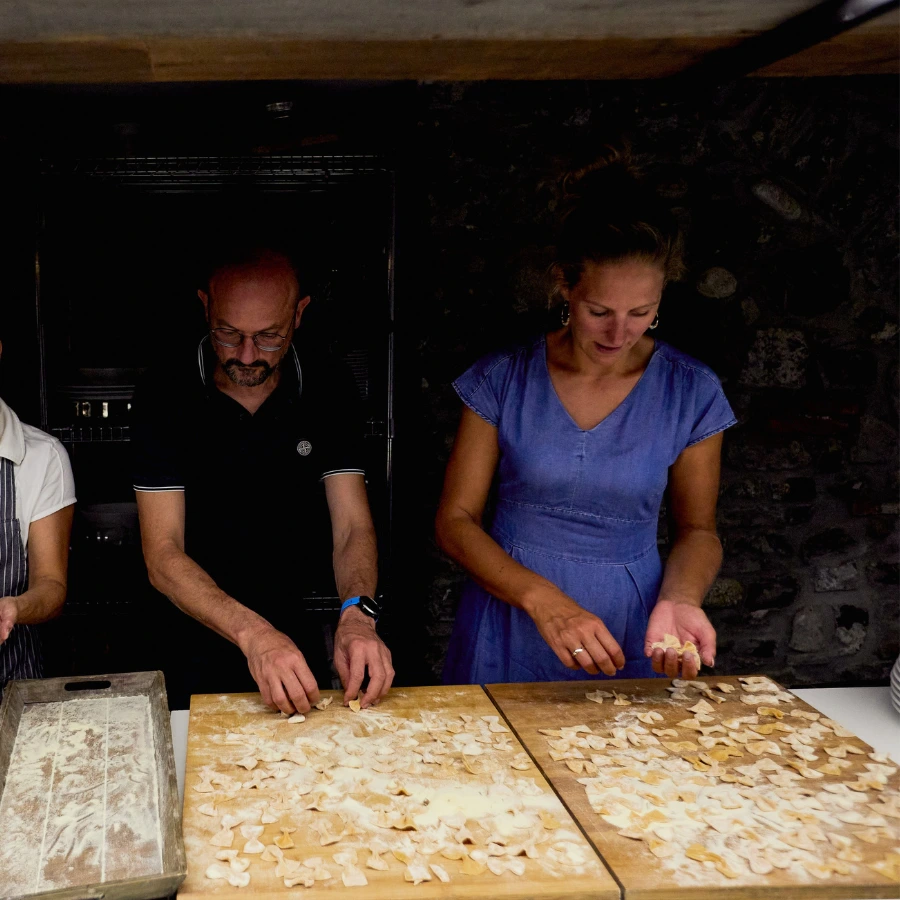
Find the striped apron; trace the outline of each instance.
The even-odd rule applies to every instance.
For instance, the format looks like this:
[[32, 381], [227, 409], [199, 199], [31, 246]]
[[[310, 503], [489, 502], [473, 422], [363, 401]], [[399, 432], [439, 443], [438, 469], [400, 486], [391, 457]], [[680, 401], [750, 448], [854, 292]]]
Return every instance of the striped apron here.
[[[14, 475], [14, 463], [3, 456], [0, 460], [0, 598], [18, 596], [27, 589], [28, 579], [26, 554], [21, 535], [20, 524], [16, 514], [16, 491]], [[39, 637], [35, 626], [15, 625], [8, 639], [0, 645], [0, 697], [7, 682], [13, 679], [38, 678], [42, 676], [42, 661]]]

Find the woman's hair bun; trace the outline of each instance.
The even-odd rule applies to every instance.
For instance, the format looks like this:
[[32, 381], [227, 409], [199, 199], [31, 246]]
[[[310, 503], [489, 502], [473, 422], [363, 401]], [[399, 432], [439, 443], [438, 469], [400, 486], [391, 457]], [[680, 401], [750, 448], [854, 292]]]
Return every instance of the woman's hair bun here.
[[644, 181], [627, 145], [604, 144], [589, 162], [573, 168], [563, 179], [563, 201], [556, 263], [571, 288], [579, 281], [586, 262], [614, 261], [632, 258], [645, 260], [662, 268], [668, 281], [676, 279], [684, 272], [680, 234], [677, 221], [668, 206]]
[[563, 193], [570, 202], [605, 194], [616, 188], [637, 188], [640, 182], [641, 172], [633, 159], [630, 148], [626, 145], [607, 144], [602, 146], [589, 162], [571, 169], [563, 178]]

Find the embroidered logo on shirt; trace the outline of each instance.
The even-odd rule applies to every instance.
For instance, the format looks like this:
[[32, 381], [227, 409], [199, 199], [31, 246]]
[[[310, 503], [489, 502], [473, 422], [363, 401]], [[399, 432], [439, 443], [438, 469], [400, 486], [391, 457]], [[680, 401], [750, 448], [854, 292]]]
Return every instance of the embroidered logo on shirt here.
[[308, 456], [311, 451], [311, 443], [305, 440], [301, 440], [297, 445], [296, 449], [298, 453], [302, 456]]

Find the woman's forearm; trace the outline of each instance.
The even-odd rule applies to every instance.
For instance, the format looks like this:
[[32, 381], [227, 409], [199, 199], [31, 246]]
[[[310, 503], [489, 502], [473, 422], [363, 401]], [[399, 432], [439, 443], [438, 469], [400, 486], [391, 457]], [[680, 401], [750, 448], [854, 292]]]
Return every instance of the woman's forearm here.
[[53, 578], [46, 577], [38, 580], [29, 586], [27, 590], [13, 599], [16, 607], [16, 622], [23, 625], [34, 624], [44, 622], [57, 616], [63, 608], [67, 588], [65, 583]]
[[463, 515], [439, 517], [437, 524], [437, 539], [442, 550], [469, 573], [473, 580], [495, 597], [514, 607], [522, 609], [531, 615], [540, 595], [546, 597], [547, 592], [562, 593], [551, 582], [517, 562], [507, 553], [470, 517]]
[[714, 532], [704, 529], [686, 529], [676, 538], [666, 563], [659, 599], [687, 603], [699, 607], [714, 581], [722, 563], [722, 548], [720, 540]]

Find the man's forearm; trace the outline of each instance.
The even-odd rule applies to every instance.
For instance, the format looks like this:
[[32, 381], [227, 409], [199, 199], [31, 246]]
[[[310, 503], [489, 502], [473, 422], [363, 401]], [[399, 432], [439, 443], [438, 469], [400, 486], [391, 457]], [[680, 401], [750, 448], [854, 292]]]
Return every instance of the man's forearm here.
[[167, 597], [180, 609], [231, 642], [242, 648], [248, 636], [260, 630], [273, 627], [266, 620], [221, 590], [207, 573], [183, 551], [175, 547], [158, 553], [148, 568], [152, 585]]
[[349, 530], [345, 537], [335, 541], [333, 560], [335, 580], [339, 595], [342, 600], [355, 596], [367, 596], [374, 597], [377, 587], [378, 572], [377, 565], [377, 542], [373, 528], [356, 527]]

